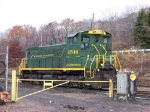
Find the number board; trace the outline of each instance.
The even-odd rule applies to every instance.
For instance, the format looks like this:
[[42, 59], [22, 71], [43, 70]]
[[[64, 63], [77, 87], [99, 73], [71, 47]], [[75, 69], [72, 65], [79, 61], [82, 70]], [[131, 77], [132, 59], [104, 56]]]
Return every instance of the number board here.
[[78, 50], [68, 50], [68, 54], [78, 54]]
[[97, 34], [106, 35], [106, 32], [102, 30], [90, 30], [89, 29], [88, 34]]

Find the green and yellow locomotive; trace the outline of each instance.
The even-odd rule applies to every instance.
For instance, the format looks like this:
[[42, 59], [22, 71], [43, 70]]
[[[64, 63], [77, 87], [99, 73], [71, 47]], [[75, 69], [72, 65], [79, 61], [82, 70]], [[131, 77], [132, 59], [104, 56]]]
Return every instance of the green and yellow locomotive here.
[[[113, 78], [116, 77], [117, 68], [119, 67], [119, 62], [116, 56], [112, 54], [112, 38], [111, 34], [105, 31], [101, 30], [91, 30], [87, 31], [84, 31], [71, 34], [70, 35], [69, 33], [65, 39], [65, 43], [63, 44], [56, 44], [55, 40], [52, 41], [52, 45], [43, 46], [28, 48], [26, 54], [26, 58], [22, 59], [22, 61], [19, 67], [19, 71], [22, 79], [43, 79], [44, 76], [50, 76], [52, 80], [73, 80], [92, 81], [109, 80], [109, 78]], [[80, 88], [88, 85], [89, 86], [96, 89], [101, 88], [105, 86], [105, 83], [84, 83], [79, 82], [75, 83], [69, 83], [68, 86], [75, 86]]]

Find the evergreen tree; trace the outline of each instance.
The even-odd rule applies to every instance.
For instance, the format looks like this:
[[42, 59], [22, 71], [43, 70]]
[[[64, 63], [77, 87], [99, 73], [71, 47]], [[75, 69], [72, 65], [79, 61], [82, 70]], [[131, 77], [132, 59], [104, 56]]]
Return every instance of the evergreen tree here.
[[143, 8], [139, 13], [137, 19], [136, 23], [135, 21], [134, 32], [134, 45], [141, 46], [139, 47], [146, 48], [150, 48], [150, 39], [149, 32], [148, 21], [148, 17]]
[[146, 29], [147, 27], [146, 32], [147, 39], [146, 42], [146, 47], [144, 48], [150, 48], [150, 10], [146, 15], [147, 22], [146, 20], [147, 24], [147, 26]]
[[147, 20], [149, 28], [150, 28], [150, 10], [147, 14]]

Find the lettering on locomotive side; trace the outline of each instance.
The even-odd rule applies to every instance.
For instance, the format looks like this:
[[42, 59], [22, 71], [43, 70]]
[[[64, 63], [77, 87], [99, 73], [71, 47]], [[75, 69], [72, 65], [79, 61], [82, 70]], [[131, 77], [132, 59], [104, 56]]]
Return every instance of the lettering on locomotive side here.
[[53, 56], [55, 55], [53, 54], [45, 54], [47, 55], [42, 55], [46, 57]]
[[47, 54], [43, 55], [38, 55], [34, 56], [37, 58], [46, 57], [50, 57], [55, 55], [53, 54]]
[[78, 54], [78, 50], [68, 50], [68, 54]]
[[81, 64], [66, 64], [66, 66], [81, 66]]
[[43, 57], [41, 56], [43, 55], [37, 55], [34, 57], [39, 58]]

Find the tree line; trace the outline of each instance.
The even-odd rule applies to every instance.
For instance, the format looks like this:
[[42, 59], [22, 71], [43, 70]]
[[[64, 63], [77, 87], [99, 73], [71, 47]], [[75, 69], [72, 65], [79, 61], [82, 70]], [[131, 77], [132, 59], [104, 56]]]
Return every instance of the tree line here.
[[134, 44], [135, 46], [147, 49], [150, 48], [150, 10], [146, 10], [142, 9], [141, 10], [138, 14], [137, 21], [135, 22], [134, 29]]
[[[150, 27], [148, 26], [150, 23], [150, 18], [149, 10], [150, 12], [150, 7], [146, 7], [139, 10], [136, 9], [132, 7], [127, 9], [121, 14], [120, 16], [116, 9], [116, 11], [106, 11], [109, 13], [105, 13], [101, 12], [104, 16], [104, 18], [95, 20], [89, 19], [85, 19], [78, 21], [74, 21], [73, 19], [69, 18], [63, 19], [60, 23], [56, 21], [49, 22], [48, 24], [42, 25], [38, 28], [35, 27], [30, 25], [17, 25], [10, 28], [4, 32], [0, 32], [0, 50], [1, 54], [6, 52], [6, 47], [9, 46], [9, 66], [12, 67], [17, 66], [20, 62], [21, 58], [25, 57], [25, 52], [26, 48], [40, 46], [49, 45], [52, 39], [55, 38], [58, 44], [64, 43], [65, 38], [67, 34], [76, 32], [80, 31], [84, 31], [94, 29], [99, 29], [104, 30], [112, 34], [113, 38], [113, 50], [116, 50], [129, 49], [133, 47], [133, 45], [144, 48], [148, 48], [149, 46], [144, 44], [148, 44], [148, 39], [146, 42], [146, 38], [150, 38], [149, 31], [147, 28], [147, 30], [141, 29]], [[0, 59], [4, 59], [4, 55], [0, 55]], [[139, 22], [145, 21], [144, 20], [149, 22], [145, 22], [141, 23]], [[140, 19], [142, 15], [143, 19]], [[144, 19], [144, 17], [146, 18], [148, 19]], [[143, 33], [148, 32], [145, 34]]]

